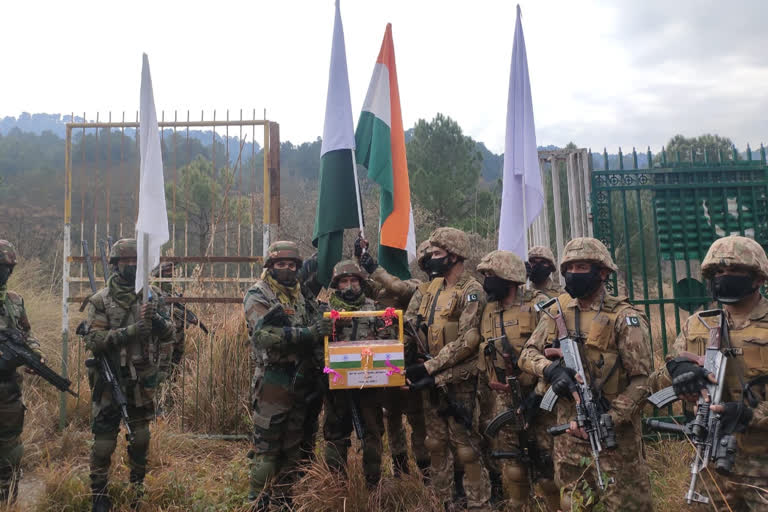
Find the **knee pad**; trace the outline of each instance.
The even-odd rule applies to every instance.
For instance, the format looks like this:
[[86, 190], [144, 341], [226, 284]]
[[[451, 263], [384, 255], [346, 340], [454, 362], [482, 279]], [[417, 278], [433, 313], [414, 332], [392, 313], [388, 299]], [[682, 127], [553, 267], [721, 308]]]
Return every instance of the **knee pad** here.
[[429, 452], [435, 452], [442, 451], [445, 445], [441, 441], [430, 436], [427, 436], [424, 441], [424, 445]]
[[112, 454], [115, 450], [117, 444], [116, 435], [116, 431], [115, 433], [105, 434], [97, 434], [95, 437], [91, 452], [92, 458], [94, 460], [101, 465], [105, 463], [108, 467]]
[[143, 425], [136, 429], [134, 433], [134, 440], [128, 445], [128, 452], [132, 469], [144, 471], [147, 463], [147, 455], [149, 450], [150, 440], [150, 433], [148, 425]]
[[278, 468], [278, 457], [273, 455], [255, 454], [251, 461], [250, 476], [251, 488], [263, 489], [269, 480], [276, 475]]
[[477, 461], [479, 458], [473, 447], [460, 445], [456, 449], [456, 458], [461, 461], [463, 465], [467, 465]]

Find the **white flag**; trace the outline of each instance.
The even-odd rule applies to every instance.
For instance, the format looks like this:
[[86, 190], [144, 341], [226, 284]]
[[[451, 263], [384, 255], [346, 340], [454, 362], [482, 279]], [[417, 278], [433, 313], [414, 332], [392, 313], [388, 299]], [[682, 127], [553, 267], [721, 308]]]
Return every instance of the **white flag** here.
[[[137, 265], [135, 289], [137, 294], [148, 281], [149, 272], [159, 264], [161, 247], [169, 238], [160, 138], [151, 81], [148, 57], [144, 53], [143, 58], [140, 99], [140, 124], [139, 128], [140, 146], [140, 180], [138, 221], [136, 227], [137, 251]], [[145, 237], [147, 244], [147, 259], [144, 258]]]
[[521, 11], [518, 4], [510, 76], [504, 161], [502, 201], [500, 215], [498, 249], [512, 251], [526, 262], [527, 258], [527, 230], [542, 210], [544, 202], [543, 188], [540, 175], [526, 51], [521, 20]]

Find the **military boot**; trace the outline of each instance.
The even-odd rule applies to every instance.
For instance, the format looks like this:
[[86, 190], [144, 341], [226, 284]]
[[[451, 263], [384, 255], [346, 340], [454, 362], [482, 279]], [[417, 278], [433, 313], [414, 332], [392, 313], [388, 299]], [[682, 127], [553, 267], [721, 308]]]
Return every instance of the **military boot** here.
[[15, 503], [17, 499], [18, 495], [18, 487], [17, 483], [5, 485], [0, 486], [0, 505], [11, 505]]
[[254, 491], [250, 491], [247, 499], [251, 502], [251, 507], [249, 510], [252, 512], [267, 512], [270, 507], [271, 499], [269, 493], [265, 492], [254, 493]]
[[464, 471], [454, 471], [454, 490], [453, 499], [454, 503], [461, 507], [466, 507], [466, 502], [467, 498], [463, 483]]
[[407, 453], [394, 455], [393, 458], [393, 473], [395, 477], [399, 477], [403, 474], [410, 474], [408, 457]]
[[489, 471], [489, 478], [491, 486], [491, 496], [490, 501], [491, 505], [495, 507], [503, 502], [504, 500], [502, 477], [500, 473], [496, 471]]
[[112, 508], [112, 503], [107, 492], [106, 485], [102, 486], [92, 486], [92, 512], [110, 512]]

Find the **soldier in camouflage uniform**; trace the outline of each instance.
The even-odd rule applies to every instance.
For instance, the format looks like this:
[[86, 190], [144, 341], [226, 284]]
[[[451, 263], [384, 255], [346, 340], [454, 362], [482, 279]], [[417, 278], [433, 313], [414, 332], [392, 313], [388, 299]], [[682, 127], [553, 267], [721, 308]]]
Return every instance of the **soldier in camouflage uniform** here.
[[[490, 298], [482, 314], [480, 329], [483, 340], [480, 346], [478, 363], [482, 403], [480, 423], [483, 430], [494, 416], [513, 408], [518, 409], [528, 424], [511, 423], [502, 427], [495, 439], [490, 439], [490, 449], [498, 451], [528, 450], [536, 470], [530, 478], [535, 480], [538, 493], [543, 496], [548, 510], [556, 510], [559, 505], [559, 490], [553, 481], [552, 438], [545, 431], [555, 420], [552, 413], [546, 413], [538, 408], [544, 390], [537, 390], [537, 377], [520, 371], [517, 363], [525, 343], [538, 323], [539, 315], [534, 308], [537, 303], [548, 299], [542, 292], [525, 290], [526, 269], [522, 260], [513, 253], [499, 250], [491, 252], [482, 259], [477, 268], [484, 277], [483, 288]], [[493, 499], [499, 501], [502, 476], [508, 505], [535, 510], [531, 497], [534, 491], [529, 484], [529, 462], [519, 459], [501, 459], [500, 464], [488, 457]]]
[[549, 247], [539, 246], [534, 246], [529, 249], [528, 254], [528, 260], [525, 265], [528, 279], [530, 280], [532, 289], [540, 291], [549, 298], [557, 297], [563, 292], [562, 288], [558, 282], [550, 276], [557, 268], [554, 255]]
[[[707, 487], [713, 504], [701, 508], [734, 511], [763, 511], [768, 510], [768, 395], [768, 301], [759, 293], [768, 278], [768, 259], [762, 247], [752, 239], [739, 236], [728, 236], [715, 241], [707, 252], [701, 266], [702, 278], [709, 280], [713, 297], [721, 303], [726, 314], [730, 347], [734, 349], [726, 368], [726, 382], [721, 404], [712, 405], [711, 410], [722, 414], [722, 424], [726, 433], [736, 433], [737, 449], [733, 469], [730, 475], [721, 475], [713, 471], [703, 472], [700, 490]], [[696, 313], [688, 318], [676, 340], [673, 349], [667, 357], [667, 364], [655, 372], [650, 382], [653, 392], [672, 384], [681, 398], [692, 402], [696, 401], [708, 378], [715, 380], [713, 376], [691, 361], [676, 354], [685, 351], [704, 356], [709, 336], [709, 326], [718, 327], [714, 317], [705, 318]], [[707, 475], [714, 475], [717, 486], [723, 494], [714, 489]], [[748, 390], [742, 393], [745, 384]]]
[[[325, 460], [331, 468], [342, 470], [346, 467], [348, 449], [353, 428], [350, 400], [354, 401], [358, 409], [365, 432], [363, 454], [363, 469], [368, 486], [377, 486], [381, 475], [382, 435], [384, 430], [382, 405], [385, 390], [376, 388], [364, 390], [332, 391], [326, 393], [324, 405], [325, 415], [323, 429], [325, 443]], [[362, 269], [353, 260], [343, 260], [334, 267], [328, 306], [334, 311], [374, 311], [382, 309], [374, 301], [366, 297], [364, 290], [364, 275]], [[334, 334], [337, 341], [350, 341], [398, 338], [393, 328], [387, 328], [380, 317], [342, 319], [335, 320]]]
[[[180, 364], [183, 358], [185, 350], [186, 328], [186, 323], [182, 315], [172, 314], [175, 331], [175, 340], [171, 360], [173, 366], [176, 367]], [[163, 263], [153, 271], [153, 277], [169, 278], [173, 277], [173, 263]], [[164, 298], [174, 296], [173, 287], [173, 282], [161, 282], [159, 288]], [[173, 304], [168, 304], [169, 309], [173, 313]]]
[[[629, 303], [625, 296], [615, 297], [607, 293], [605, 282], [617, 269], [604, 245], [594, 238], [575, 238], [565, 246], [560, 269], [565, 278], [567, 293], [559, 297], [569, 334], [582, 345], [581, 353], [587, 378], [597, 397], [601, 397], [610, 404], [609, 412], [615, 425], [616, 449], [603, 451], [600, 456], [602, 470], [615, 480], [597, 499], [606, 510], [639, 511], [652, 510], [649, 474], [642, 452], [641, 411], [646, 397], [651, 361], [648, 323], [644, 314]], [[575, 385], [573, 371], [547, 359], [543, 351], [557, 339], [556, 324], [548, 317], [543, 317], [526, 344], [519, 363], [523, 370], [545, 380], [561, 398], [557, 404], [557, 419], [559, 424], [571, 422], [575, 417], [574, 401], [568, 400]], [[586, 472], [581, 460], [591, 458], [590, 446], [583, 431], [573, 429], [555, 439], [554, 458], [556, 483], [562, 489], [561, 508], [568, 511], [582, 499], [585, 506], [587, 499], [581, 488], [574, 489], [575, 483], [583, 477], [594, 491], [598, 491], [593, 469]]]
[[[430, 478], [438, 495], [448, 507], [453, 507], [451, 488], [453, 471], [451, 445], [465, 467], [464, 484], [469, 510], [487, 510], [489, 505], [490, 487], [487, 472], [481, 460], [481, 437], [478, 433], [475, 419], [478, 380], [477, 357], [480, 338], [478, 330], [481, 314], [485, 305], [485, 295], [480, 284], [465, 271], [464, 262], [469, 256], [469, 240], [467, 235], [458, 229], [445, 227], [436, 229], [430, 237], [432, 251], [428, 266], [430, 272], [436, 275], [423, 294], [412, 298], [408, 309], [425, 320], [427, 333], [424, 348], [432, 357], [422, 363], [407, 366], [406, 375], [412, 390], [425, 390], [424, 406], [427, 428], [426, 444], [431, 456]], [[413, 337], [409, 337], [408, 344], [420, 344]]]
[[[330, 321], [321, 318], [314, 302], [305, 299], [297, 278], [297, 270], [302, 263], [296, 243], [280, 241], [269, 245], [263, 275], [244, 295], [244, 309], [251, 339], [252, 359], [255, 369], [251, 387], [254, 429], [251, 459], [249, 500], [259, 499], [258, 509], [266, 509], [270, 501], [269, 492], [264, 492], [269, 481], [275, 477], [286, 476], [308, 454], [305, 450], [311, 448], [306, 437], [313, 429], [306, 426], [316, 423], [319, 411], [314, 405], [320, 373], [322, 338], [330, 332]], [[282, 314], [274, 314], [281, 307]]]
[[[17, 372], [16, 368], [5, 368], [0, 362], [0, 505], [15, 502], [18, 492], [18, 484], [21, 477], [21, 462], [23, 451], [21, 437], [26, 409], [22, 401], [22, 375]], [[12, 244], [5, 240], [0, 240], [0, 328], [13, 328], [22, 332], [29, 347], [40, 355], [39, 343], [32, 333], [25, 309], [23, 298], [15, 292], [7, 290], [7, 282], [17, 262], [16, 252]]]
[[[424, 443], [426, 436], [422, 398], [416, 394], [394, 388], [385, 390], [385, 416], [388, 441], [394, 468], [394, 474], [409, 473], [407, 443], [402, 417], [404, 413], [411, 428], [411, 447], [417, 466], [425, 474], [430, 464], [429, 454]], [[360, 255], [361, 266], [368, 272], [371, 280], [381, 288], [376, 294], [377, 301], [384, 305], [406, 310], [413, 295], [424, 283], [416, 278], [402, 280], [386, 271], [383, 267], [378, 266], [368, 251]], [[426, 240], [417, 248], [417, 264], [422, 271], [427, 272], [425, 264], [428, 259], [430, 243]]]
[[[149, 424], [155, 416], [155, 390], [167, 376], [175, 337], [170, 312], [161, 300], [161, 292], [156, 288], [151, 288], [150, 302], [141, 304], [141, 295], [134, 292], [136, 273], [136, 239], [120, 239], [112, 246], [109, 257], [112, 272], [106, 286], [89, 298], [83, 334], [86, 348], [95, 356], [108, 358], [127, 399], [129, 422], [134, 434], [134, 440], [129, 443], [128, 450], [131, 484], [136, 487], [137, 495], [142, 495], [150, 440]], [[112, 507], [106, 491], [111, 457], [116, 447], [121, 419], [120, 410], [114, 402], [110, 387], [95, 368], [89, 364], [88, 376], [92, 394], [92, 430], [94, 437], [90, 462], [94, 511], [107, 511]]]

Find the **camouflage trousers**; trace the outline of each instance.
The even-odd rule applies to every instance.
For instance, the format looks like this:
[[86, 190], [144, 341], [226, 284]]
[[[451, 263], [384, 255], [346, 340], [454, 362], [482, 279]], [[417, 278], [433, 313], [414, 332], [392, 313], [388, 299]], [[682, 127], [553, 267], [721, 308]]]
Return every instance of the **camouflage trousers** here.
[[[92, 407], [92, 422], [91, 429], [94, 436], [94, 442], [91, 449], [90, 462], [90, 476], [92, 488], [97, 491], [103, 490], [107, 484], [112, 455], [117, 445], [117, 439], [120, 429], [122, 418], [119, 408], [113, 405], [102, 407], [93, 402]], [[130, 478], [130, 483], [139, 483], [143, 482], [146, 472], [150, 440], [150, 433], [149, 424], [154, 417], [154, 405], [140, 407], [128, 406], [129, 424], [134, 435], [134, 441], [129, 443], [127, 450], [129, 458]]]
[[461, 414], [471, 421], [475, 414], [477, 387], [476, 377], [471, 377], [465, 381], [447, 385], [445, 390], [431, 389], [424, 393], [424, 407], [427, 436], [425, 443], [431, 457], [430, 477], [432, 486], [440, 499], [447, 504], [452, 501], [453, 475], [454, 468], [452, 450], [463, 463], [464, 469], [464, 486], [469, 510], [488, 510], [490, 497], [490, 486], [488, 473], [482, 461], [482, 437], [478, 432], [474, 420], [470, 428], [458, 420], [455, 416], [449, 413], [451, 409], [450, 402], [462, 409]]
[[593, 460], [589, 442], [568, 434], [559, 435], [554, 442], [555, 483], [562, 489], [561, 510], [591, 510], [584, 505], [588, 501], [590, 493], [599, 494], [597, 502], [606, 510], [618, 510], [632, 512], [643, 512], [652, 511], [652, 500], [649, 473], [643, 453], [642, 439], [639, 418], [636, 418], [637, 424], [623, 424], [616, 427], [617, 448], [610, 450], [603, 450], [600, 454], [600, 463], [603, 474], [616, 480], [600, 493], [593, 464], [586, 468], [582, 463], [583, 460]]
[[420, 394], [393, 388], [384, 390], [385, 400], [386, 425], [389, 448], [394, 461], [399, 457], [407, 457], [408, 453], [406, 434], [402, 418], [404, 414], [411, 428], [411, 449], [415, 460], [420, 468], [428, 466], [430, 457], [425, 445], [426, 431], [422, 399]]
[[363, 468], [367, 483], [375, 485], [379, 480], [381, 475], [382, 437], [384, 429], [383, 420], [383, 389], [369, 389], [367, 390], [340, 390], [327, 392], [324, 401], [324, 411], [323, 434], [325, 442], [325, 459], [329, 466], [338, 470], [343, 470], [346, 466], [348, 449], [351, 444], [350, 438], [354, 429], [350, 400], [354, 400], [357, 406], [362, 426], [365, 432], [363, 441]]
[[[560, 492], [554, 481], [554, 469], [552, 455], [554, 447], [554, 439], [545, 430], [556, 422], [555, 414], [540, 410], [525, 435], [521, 437], [518, 425], [508, 424], [501, 428], [496, 437], [488, 440], [486, 454], [494, 451], [505, 452], [520, 452], [521, 438], [528, 441], [528, 455], [535, 459], [530, 463], [516, 458], [505, 458], [495, 459], [489, 456], [485, 459], [489, 470], [501, 473], [507, 505], [518, 507], [527, 507], [531, 510], [543, 509], [554, 511], [558, 509], [560, 500]], [[481, 404], [480, 424], [483, 431], [491, 420], [497, 415], [519, 405], [513, 401], [511, 394], [495, 392], [486, 386], [488, 392], [479, 393]], [[534, 475], [528, 475], [532, 464], [534, 468]], [[530, 485], [530, 480], [534, 480], [534, 490]]]
[[[692, 510], [714, 510], [731, 510], [735, 512], [768, 512], [768, 454], [743, 454], [739, 450], [736, 455], [733, 471], [730, 475], [720, 475], [713, 469], [700, 475], [696, 491], [710, 498], [711, 503], [706, 505], [699, 504]], [[681, 498], [680, 503], [682, 508], [685, 502]], [[763, 445], [761, 449], [765, 452], [767, 448]]]
[[21, 398], [20, 376], [17, 373], [15, 378], [0, 380], [0, 504], [9, 497], [10, 492], [17, 492], [18, 480], [21, 476], [21, 460], [23, 453], [23, 448], [21, 437], [24, 422], [25, 408]]
[[250, 476], [250, 495], [253, 499], [258, 496], [272, 479], [290, 482], [296, 475], [290, 471], [311, 455], [321, 401], [317, 391], [318, 385], [317, 375], [303, 373], [292, 363], [277, 365], [257, 366], [252, 381], [252, 411], [253, 427]]

